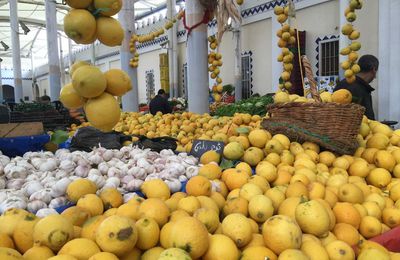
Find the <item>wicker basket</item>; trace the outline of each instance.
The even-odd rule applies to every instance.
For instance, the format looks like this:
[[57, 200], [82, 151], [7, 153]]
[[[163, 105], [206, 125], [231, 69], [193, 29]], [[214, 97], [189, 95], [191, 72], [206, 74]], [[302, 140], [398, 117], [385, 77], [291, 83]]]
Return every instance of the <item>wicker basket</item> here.
[[364, 113], [365, 108], [359, 105], [355, 104], [321, 103], [316, 90], [316, 84], [314, 80], [309, 80], [315, 102], [309, 103], [301, 103], [295, 102], [280, 104], [275, 104], [267, 106], [269, 117], [262, 122], [262, 126], [267, 130], [274, 134], [281, 133], [286, 135], [293, 141], [301, 141], [299, 142], [310, 141], [316, 143], [327, 149], [340, 154], [353, 154], [358, 146], [357, 137]]

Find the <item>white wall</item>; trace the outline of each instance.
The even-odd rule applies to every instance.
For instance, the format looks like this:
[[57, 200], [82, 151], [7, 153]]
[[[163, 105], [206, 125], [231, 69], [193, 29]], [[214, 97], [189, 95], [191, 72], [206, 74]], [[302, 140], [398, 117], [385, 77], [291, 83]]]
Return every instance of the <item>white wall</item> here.
[[[23, 93], [22, 98], [28, 97], [29, 101], [32, 101], [34, 97], [33, 98], [32, 79], [31, 81], [32, 74], [30, 70], [28, 71], [22, 71], [22, 79], [23, 77], [22, 83]], [[13, 69], [2, 69], [1, 73], [2, 81], [2, 85], [9, 85], [13, 87], [14, 87]]]
[[[272, 91], [271, 81], [269, 80], [272, 74], [271, 63], [271, 50], [272, 46], [271, 31], [271, 25], [272, 27], [271, 19], [266, 19], [268, 20], [264, 20], [243, 26], [241, 38], [242, 42], [242, 51], [250, 51], [254, 54], [252, 56], [253, 64], [253, 92], [261, 94], [261, 95], [266, 94]], [[233, 74], [233, 69], [230, 73]]]

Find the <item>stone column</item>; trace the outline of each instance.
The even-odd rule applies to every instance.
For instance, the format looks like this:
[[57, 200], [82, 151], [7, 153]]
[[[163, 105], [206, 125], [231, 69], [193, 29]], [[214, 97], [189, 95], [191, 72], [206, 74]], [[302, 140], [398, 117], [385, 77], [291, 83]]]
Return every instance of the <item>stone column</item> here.
[[[207, 24], [201, 24], [201, 25], [192, 30], [188, 36], [187, 42], [188, 90], [188, 105], [189, 111], [201, 114], [209, 112], [209, 104], [208, 99], [209, 95], [208, 76], [208, 64], [207, 60], [208, 56], [207, 37]], [[202, 20], [204, 15], [204, 9], [199, 0], [187, 0], [185, 12], [187, 26], [190, 27], [196, 24]]]

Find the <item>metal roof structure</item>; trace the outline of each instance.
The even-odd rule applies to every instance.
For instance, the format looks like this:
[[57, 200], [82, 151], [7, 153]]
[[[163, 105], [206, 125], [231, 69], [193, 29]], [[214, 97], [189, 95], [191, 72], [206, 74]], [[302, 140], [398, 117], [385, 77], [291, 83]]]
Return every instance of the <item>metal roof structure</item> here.
[[[23, 69], [30, 69], [39, 65], [47, 63], [47, 44], [46, 25], [44, 1], [57, 1], [57, 20], [59, 31], [59, 44], [61, 43], [64, 56], [69, 52], [68, 39], [63, 31], [63, 20], [65, 16], [70, 8], [60, 0], [18, 0], [19, 35], [20, 43], [21, 60]], [[16, 0], [0, 0], [0, 57], [3, 61], [2, 68], [12, 68], [12, 52], [9, 1], [18, 1]], [[135, 2], [135, 15], [140, 21], [138, 26], [142, 26], [147, 23], [146, 16], [160, 15], [165, 16], [166, 0], [131, 0]], [[72, 52], [83, 47], [72, 42]]]

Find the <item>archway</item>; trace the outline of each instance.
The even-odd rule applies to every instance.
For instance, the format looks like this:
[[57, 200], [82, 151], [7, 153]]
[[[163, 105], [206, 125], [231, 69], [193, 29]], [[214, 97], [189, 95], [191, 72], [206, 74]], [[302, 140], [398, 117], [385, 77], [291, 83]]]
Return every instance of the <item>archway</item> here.
[[2, 85], [3, 93], [3, 100], [9, 103], [10, 101], [11, 103], [15, 102], [14, 89], [12, 86], [8, 85]]

